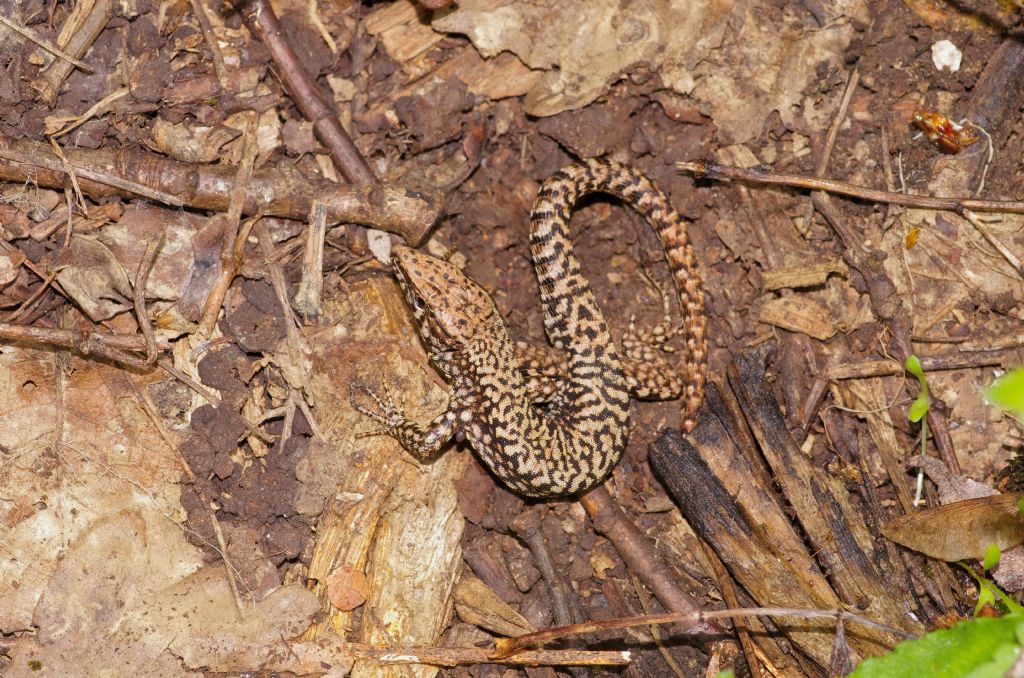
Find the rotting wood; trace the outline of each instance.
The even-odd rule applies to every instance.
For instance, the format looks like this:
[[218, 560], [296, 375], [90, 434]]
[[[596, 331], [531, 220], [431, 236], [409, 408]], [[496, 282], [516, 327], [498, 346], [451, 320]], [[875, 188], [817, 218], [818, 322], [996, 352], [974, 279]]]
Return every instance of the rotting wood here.
[[[742, 404], [747, 421], [787, 501], [795, 510], [797, 519], [814, 550], [815, 556], [829, 574], [829, 580], [843, 602], [864, 611], [872, 618], [895, 627], [916, 631], [918, 626], [908, 621], [916, 606], [906, 591], [900, 591], [887, 579], [884, 560], [880, 560], [872, 536], [866, 528], [864, 518], [850, 500], [848, 491], [840, 481], [814, 467], [808, 457], [800, 451], [788, 430], [771, 391], [764, 382], [765, 351], [755, 351], [739, 357], [729, 369], [729, 381]], [[863, 655], [870, 654], [851, 637], [851, 641]], [[890, 644], [890, 638], [875, 638], [884, 645]]]
[[[310, 641], [332, 631], [375, 646], [434, 645], [449, 622], [453, 605], [452, 589], [461, 567], [460, 540], [465, 524], [457, 510], [453, 480], [460, 476], [468, 457], [450, 451], [429, 465], [418, 466], [388, 437], [367, 435], [374, 429], [349, 405], [348, 390], [362, 381], [380, 381], [401, 387], [400, 395], [416, 406], [414, 414], [427, 420], [443, 396], [430, 379], [431, 372], [396, 285], [382, 276], [352, 284], [344, 299], [326, 299], [323, 311], [325, 337], [311, 336], [311, 375], [307, 386], [328, 443], [314, 445], [296, 472], [302, 484], [296, 507], [312, 519], [319, 515], [326, 503], [329, 509], [320, 515], [310, 571], [327, 618], [304, 635]], [[327, 593], [331, 573], [340, 568], [366, 573], [368, 596], [358, 613], [331, 607]], [[352, 676], [427, 675], [427, 667], [403, 669], [366, 654], [354, 667]]]
[[[62, 28], [57, 43], [67, 55], [80, 59], [85, 55], [114, 14], [115, 4], [112, 0], [94, 0], [96, 1], [79, 3]], [[77, 66], [73, 63], [63, 58], [54, 60], [32, 84], [39, 92], [42, 100], [51, 105], [55, 102], [67, 78]]]
[[[844, 603], [864, 605], [867, 616], [916, 633], [922, 629], [912, 624], [905, 613], [913, 604], [905, 591], [896, 590], [874, 566], [870, 550], [866, 555], [861, 544], [864, 520], [847, 505], [845, 488], [835, 486], [817, 471], [795, 446], [768, 391], [756, 381], [757, 370], [751, 367], [740, 400], [745, 417], [755, 417], [754, 433], [763, 453], [773, 460], [774, 476], [787, 491], [787, 496], [816, 551], [809, 554], [802, 535], [791, 525], [770, 485], [757, 482], [764, 475], [748, 461], [758, 453], [755, 449], [742, 454], [734, 441], [750, 440], [750, 433], [739, 432], [745, 425], [733, 419], [716, 388], [710, 389], [701, 424], [688, 441], [669, 430], [650, 448], [650, 464], [663, 478], [689, 523], [715, 550], [737, 580], [761, 604], [781, 603], [827, 609], [839, 604], [839, 599], [814, 558], [828, 564], [830, 577], [841, 584], [847, 596]], [[787, 637], [822, 668], [827, 667], [831, 653], [832, 626], [807, 624], [791, 627]], [[851, 645], [862, 657], [881, 653], [895, 641], [891, 635], [868, 630], [849, 633]], [[843, 513], [860, 528], [841, 526]]]
[[[669, 428], [650, 448], [649, 459], [652, 467], [660, 476], [690, 525], [716, 552], [738, 582], [761, 604], [782, 604], [825, 609], [838, 605], [838, 600], [786, 517], [770, 489], [756, 482], [756, 474], [736, 447], [723, 421], [729, 417], [718, 409], [717, 387], [711, 385], [701, 423], [691, 436], [692, 444]], [[789, 631], [788, 638], [820, 666], [826, 666], [831, 650], [830, 625], [811, 623]]]
[[[255, 171], [246, 192], [243, 214], [252, 215], [258, 213], [300, 220], [307, 219], [313, 200], [324, 202], [330, 223], [345, 221], [367, 225], [400, 235], [411, 244], [419, 244], [444, 209], [442, 196], [434, 190], [416, 190], [390, 185], [346, 186], [324, 181], [314, 181], [280, 170]], [[187, 207], [217, 211], [227, 210], [236, 169], [229, 167], [192, 165], [131, 149], [66, 149], [65, 154], [71, 165], [133, 182], [178, 197]], [[29, 140], [18, 140], [0, 135], [0, 157], [6, 151], [13, 151], [23, 162], [0, 158], [0, 179], [17, 182], [34, 181], [43, 186], [63, 187], [67, 180], [66, 174], [57, 168], [61, 161], [47, 145]], [[79, 177], [79, 184], [85, 194], [93, 198], [102, 198], [116, 195], [132, 197], [132, 193], [95, 180]], [[40, 165], [31, 164], [36, 159]]]

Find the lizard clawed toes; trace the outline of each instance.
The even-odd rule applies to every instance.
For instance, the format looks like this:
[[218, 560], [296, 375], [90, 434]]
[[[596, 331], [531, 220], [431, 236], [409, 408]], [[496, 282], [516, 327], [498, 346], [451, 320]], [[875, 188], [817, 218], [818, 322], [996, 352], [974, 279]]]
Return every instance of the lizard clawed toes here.
[[[357, 434], [357, 437], [367, 437], [381, 435], [394, 436], [396, 432], [402, 429], [409, 421], [403, 412], [396, 406], [389, 389], [384, 385], [383, 389], [384, 395], [383, 399], [375, 390], [363, 385], [351, 385], [349, 395], [349, 402], [355, 410], [379, 423], [383, 428]], [[356, 390], [366, 393], [374, 402], [377, 408], [371, 408], [356, 401]]]

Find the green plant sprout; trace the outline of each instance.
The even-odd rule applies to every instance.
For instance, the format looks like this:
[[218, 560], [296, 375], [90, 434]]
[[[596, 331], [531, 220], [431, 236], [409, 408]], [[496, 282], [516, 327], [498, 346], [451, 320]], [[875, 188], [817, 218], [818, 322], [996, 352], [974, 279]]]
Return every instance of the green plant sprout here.
[[[915, 354], [910, 354], [905, 362], [905, 370], [916, 377], [920, 385], [919, 394], [908, 410], [908, 420], [913, 423], [921, 422], [921, 454], [925, 455], [926, 451], [928, 432], [928, 426], [926, 416], [930, 405], [928, 388], [920, 361]], [[924, 484], [924, 470], [919, 468], [913, 505], [918, 506], [922, 499]]]
[[[888, 655], [867, 659], [851, 674], [851, 678], [915, 678], [925, 675], [938, 678], [1003, 678], [1019, 662], [1024, 646], [1024, 607], [1000, 589], [996, 584], [967, 566], [960, 565], [978, 584], [979, 594], [975, 615], [986, 605], [1005, 608], [1007, 615], [1000, 617], [976, 617], [949, 628], [931, 632], [918, 639], [901, 643]], [[1024, 424], [1024, 368], [1016, 368], [999, 377], [983, 392], [986, 401], [1007, 411]], [[922, 423], [922, 453], [927, 437], [928, 390], [919, 359], [911, 354], [905, 364], [906, 371], [919, 379], [920, 393], [909, 409], [908, 420]], [[988, 572], [999, 564], [1002, 554], [997, 544], [987, 547], [982, 562], [983, 571]], [[1017, 504], [1018, 510], [1024, 515], [1024, 497]]]

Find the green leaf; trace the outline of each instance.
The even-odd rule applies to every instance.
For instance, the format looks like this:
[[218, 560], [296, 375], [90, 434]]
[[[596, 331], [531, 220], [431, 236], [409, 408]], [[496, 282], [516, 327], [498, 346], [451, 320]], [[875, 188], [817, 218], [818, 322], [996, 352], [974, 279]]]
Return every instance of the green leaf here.
[[983, 608], [986, 603], [995, 606], [997, 598], [1008, 612], [1012, 614], [1024, 613], [1024, 606], [1022, 606], [1004, 592], [995, 584], [986, 578], [979, 575], [972, 569], [960, 562], [960, 566], [977, 582], [979, 589], [979, 599], [975, 607], [975, 616]]
[[984, 608], [989, 607], [996, 608], [996, 593], [997, 587], [992, 586], [990, 582], [986, 579], [979, 579], [979, 588], [978, 599], [974, 608], [973, 613], [975, 616], [979, 615]]
[[1000, 678], [1012, 666], [1020, 650], [1016, 627], [1024, 623], [1024, 614], [1013, 614], [998, 618], [985, 617], [962, 622], [949, 629], [942, 629], [928, 634], [919, 639], [901, 643], [888, 655], [866, 660], [851, 674], [851, 678], [917, 678], [921, 676], [932, 678]]
[[984, 392], [984, 399], [992, 405], [1008, 411], [1018, 418], [1024, 420], [1024, 368], [1019, 367], [1011, 370], [995, 380]]
[[999, 563], [1001, 555], [1001, 551], [998, 545], [992, 542], [986, 549], [982, 562], [983, 570], [988, 571], [996, 567]]
[[919, 395], [911, 405], [908, 412], [908, 419], [912, 422], [918, 422], [924, 417], [929, 408], [928, 389], [920, 361], [916, 355], [910, 354], [905, 362], [905, 367], [906, 371], [915, 376], [918, 380], [920, 387]]

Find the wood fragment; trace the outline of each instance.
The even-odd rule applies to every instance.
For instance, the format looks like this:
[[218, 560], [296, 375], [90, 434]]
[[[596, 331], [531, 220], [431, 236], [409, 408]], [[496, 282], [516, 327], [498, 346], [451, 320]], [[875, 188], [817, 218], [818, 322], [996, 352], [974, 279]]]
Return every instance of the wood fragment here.
[[296, 310], [313, 321], [319, 316], [322, 302], [324, 244], [326, 233], [326, 207], [320, 201], [314, 201], [307, 227], [305, 248], [302, 264], [302, 276], [293, 301]]
[[768, 300], [762, 306], [758, 321], [791, 331], [801, 333], [822, 341], [826, 340], [835, 334], [837, 330], [827, 310], [808, 297], [796, 295], [790, 295]]
[[[77, 4], [63, 26], [57, 42], [65, 54], [76, 59], [83, 57], [91, 47], [103, 29], [114, 15], [115, 3], [111, 0], [92, 0]], [[54, 104], [67, 78], [77, 66], [66, 59], [62, 58], [56, 60], [41, 72], [31, 85], [39, 92], [41, 100], [50, 105]]]
[[846, 275], [848, 268], [840, 261], [829, 261], [814, 264], [802, 265], [781, 268], [764, 272], [762, 276], [762, 287], [764, 291], [773, 291], [783, 289], [792, 289], [819, 286], [825, 284], [829, 275], [836, 273]]
[[[662, 476], [691, 526], [712, 546], [740, 584], [761, 604], [781, 603], [798, 606], [829, 607], [841, 599], [848, 604], [865, 605], [869, 615], [892, 626], [921, 631], [907, 617], [909, 596], [882, 583], [885, 579], [876, 569], [872, 540], [865, 532], [864, 519], [849, 506], [845, 488], [817, 472], [791, 439], [772, 396], [763, 383], [763, 367], [732, 368], [730, 376], [759, 447], [772, 466], [774, 480], [763, 485], [749, 460], [757, 456], [737, 450], [735, 440], [748, 440], [748, 434], [733, 432], [744, 426], [729, 413], [716, 387], [710, 388], [701, 422], [688, 441], [669, 431], [650, 447], [651, 466]], [[831, 630], [827, 627], [801, 626], [786, 635], [820, 666], [827, 667], [831, 653]], [[894, 637], [867, 633], [851, 641], [861, 657], [879, 654]], [[773, 482], [779, 482], [815, 552], [808, 552], [803, 536], [794, 530], [772, 489]], [[826, 580], [815, 559], [827, 566], [831, 578]], [[841, 597], [833, 590], [832, 582], [843, 592]]]
[[470, 573], [464, 572], [453, 592], [455, 608], [460, 618], [467, 623], [473, 624], [497, 634], [508, 636], [522, 635], [536, 630], [527, 620], [504, 601], [488, 586], [481, 580]]

